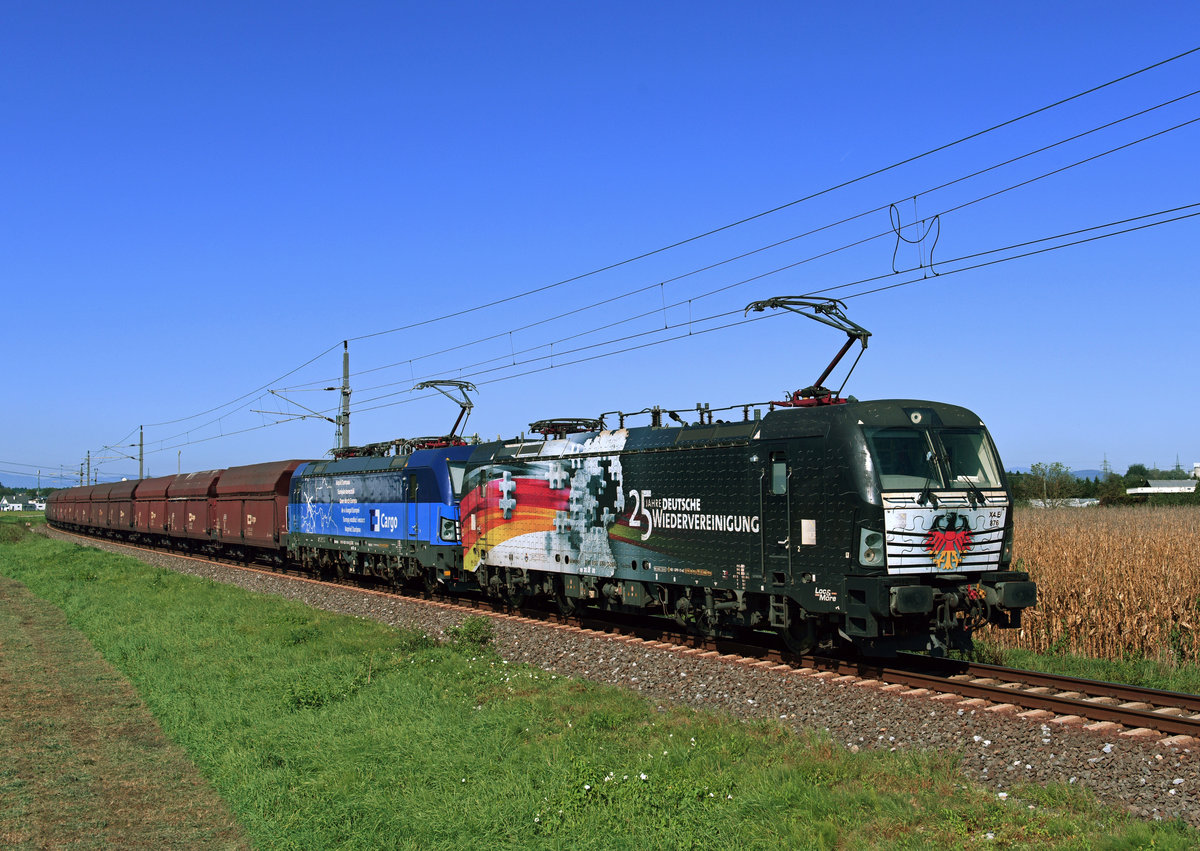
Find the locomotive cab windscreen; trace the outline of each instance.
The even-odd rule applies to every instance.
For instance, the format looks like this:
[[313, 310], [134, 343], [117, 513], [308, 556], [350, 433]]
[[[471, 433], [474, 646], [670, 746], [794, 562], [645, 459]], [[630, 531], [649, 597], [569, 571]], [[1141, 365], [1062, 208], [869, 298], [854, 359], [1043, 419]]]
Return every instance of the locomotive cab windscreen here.
[[986, 431], [981, 428], [965, 428], [867, 427], [865, 431], [882, 491], [942, 490], [965, 490], [1002, 487], [999, 464]]

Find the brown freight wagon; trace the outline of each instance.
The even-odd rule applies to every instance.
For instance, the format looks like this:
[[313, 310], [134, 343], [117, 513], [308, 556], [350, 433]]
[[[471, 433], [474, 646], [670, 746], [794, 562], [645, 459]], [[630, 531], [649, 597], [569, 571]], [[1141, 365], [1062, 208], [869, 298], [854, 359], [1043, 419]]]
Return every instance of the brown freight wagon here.
[[174, 481], [167, 490], [168, 535], [173, 538], [210, 539], [214, 524], [212, 514], [216, 483], [223, 471], [219, 469], [176, 476]]
[[249, 547], [273, 550], [285, 548], [287, 541], [287, 512], [291, 477], [296, 469], [307, 462], [303, 460], [287, 460], [225, 469], [216, 483], [213, 520], [215, 539], [229, 547]]
[[127, 480], [112, 484], [107, 494], [107, 517], [106, 528], [125, 535], [133, 530], [134, 524], [134, 494], [140, 483], [139, 480]]
[[63, 518], [61, 514], [63, 503], [59, 497], [59, 493], [57, 492], [49, 495], [46, 500], [46, 517], [49, 522], [62, 522]]
[[136, 531], [142, 535], [157, 536], [166, 533], [168, 520], [167, 495], [170, 486], [177, 478], [173, 475], [142, 480], [135, 494], [134, 506], [135, 518], [134, 522]]
[[86, 525], [87, 502], [86, 497], [91, 487], [78, 487], [70, 490], [64, 499], [61, 515], [62, 521], [73, 525]]
[[112, 484], [106, 483], [93, 485], [88, 498], [88, 518], [87, 525], [100, 529], [107, 528], [107, 495]]

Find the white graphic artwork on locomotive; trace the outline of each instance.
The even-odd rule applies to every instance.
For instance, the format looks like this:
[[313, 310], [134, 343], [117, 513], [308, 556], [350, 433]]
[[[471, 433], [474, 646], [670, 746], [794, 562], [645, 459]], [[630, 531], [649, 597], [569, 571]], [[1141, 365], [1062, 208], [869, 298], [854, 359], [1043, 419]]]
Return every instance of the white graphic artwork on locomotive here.
[[[612, 577], [617, 565], [608, 532], [626, 507], [620, 456], [628, 435], [625, 429], [601, 432], [583, 440], [569, 438], [538, 443], [536, 457], [518, 453], [501, 480], [494, 481], [501, 498], [463, 501], [470, 506], [464, 519], [464, 538], [468, 541], [467, 570], [472, 570], [479, 559], [493, 566]], [[476, 529], [481, 535], [472, 542]]]
[[884, 494], [883, 500], [886, 538], [886, 563], [889, 574], [980, 572], [999, 569], [1005, 527], [1010, 506], [1004, 491], [984, 491], [974, 500], [961, 492], [925, 494], [923, 501], [921, 492]]

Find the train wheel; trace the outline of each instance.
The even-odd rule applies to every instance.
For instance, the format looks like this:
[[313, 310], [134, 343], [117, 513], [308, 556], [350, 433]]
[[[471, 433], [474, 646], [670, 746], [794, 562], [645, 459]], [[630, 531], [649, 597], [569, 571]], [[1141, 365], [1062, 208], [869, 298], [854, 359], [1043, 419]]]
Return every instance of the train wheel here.
[[814, 622], [794, 608], [790, 613], [790, 625], [779, 630], [780, 635], [786, 648], [791, 652], [798, 654], [805, 654], [810, 652], [816, 647], [817, 639]]
[[567, 595], [565, 591], [564, 585], [561, 579], [555, 579], [554, 596], [555, 602], [560, 615], [564, 617], [568, 617], [574, 614], [577, 608], [575, 599]]

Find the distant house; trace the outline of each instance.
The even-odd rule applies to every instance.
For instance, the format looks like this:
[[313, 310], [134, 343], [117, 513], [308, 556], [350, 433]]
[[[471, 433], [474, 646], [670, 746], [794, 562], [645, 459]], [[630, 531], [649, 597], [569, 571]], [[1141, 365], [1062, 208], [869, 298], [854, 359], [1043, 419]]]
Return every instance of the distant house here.
[[1125, 492], [1130, 495], [1159, 495], [1170, 494], [1193, 493], [1198, 483], [1196, 479], [1183, 479], [1179, 480], [1149, 480], [1147, 487], [1129, 488]]
[[25, 510], [24, 505], [24, 501], [14, 497], [5, 496], [0, 498], [0, 511], [21, 511]]
[[1037, 508], [1062, 507], [1077, 508], [1082, 508], [1098, 506], [1101, 500], [1095, 498], [1073, 498], [1054, 500], [1045, 500], [1034, 498], [1029, 500], [1029, 506]]

